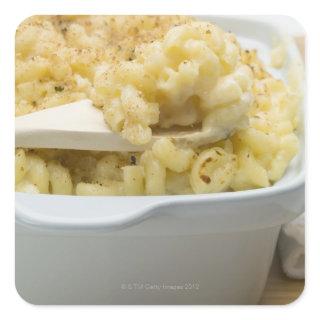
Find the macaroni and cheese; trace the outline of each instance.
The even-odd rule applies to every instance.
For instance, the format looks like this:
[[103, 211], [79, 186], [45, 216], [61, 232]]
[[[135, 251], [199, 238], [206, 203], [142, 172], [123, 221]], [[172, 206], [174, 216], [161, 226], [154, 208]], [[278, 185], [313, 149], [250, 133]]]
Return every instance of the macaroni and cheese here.
[[167, 16], [36, 16], [28, 19], [19, 26], [16, 36], [16, 116], [87, 98], [91, 99], [96, 107], [101, 109], [108, 126], [133, 144], [147, 144], [157, 130], [175, 128], [182, 129], [196, 127], [204, 133], [213, 129], [231, 132], [227, 139], [202, 146], [196, 144], [182, 147], [168, 138], [157, 140], [150, 149], [142, 153], [96, 152], [69, 150], [39, 149], [16, 149], [16, 190], [20, 192], [87, 195], [150, 195], [207, 193], [268, 187], [280, 179], [299, 148], [299, 142], [296, 134], [300, 96], [282, 81], [276, 79], [266, 72], [255, 50], [243, 50], [232, 33], [224, 31], [212, 23], [197, 21], [189, 17]]

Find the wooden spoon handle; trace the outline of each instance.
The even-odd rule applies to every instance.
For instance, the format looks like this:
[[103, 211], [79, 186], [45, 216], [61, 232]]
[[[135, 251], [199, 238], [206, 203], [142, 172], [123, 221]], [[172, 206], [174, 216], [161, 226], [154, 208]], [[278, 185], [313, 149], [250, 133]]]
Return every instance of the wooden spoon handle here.
[[53, 108], [47, 109], [15, 118], [15, 136], [16, 147], [33, 148], [50, 148], [103, 151], [117, 151], [121, 152], [126, 151], [143, 151], [147, 146], [137, 146], [131, 144], [116, 133], [112, 132], [108, 127], [104, 121], [102, 112], [94, 107], [89, 99]]

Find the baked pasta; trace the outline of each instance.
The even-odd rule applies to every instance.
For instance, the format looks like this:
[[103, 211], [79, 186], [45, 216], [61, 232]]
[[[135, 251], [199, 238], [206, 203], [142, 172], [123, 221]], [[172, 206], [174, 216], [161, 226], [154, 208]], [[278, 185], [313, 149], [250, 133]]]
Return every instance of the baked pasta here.
[[159, 130], [174, 128], [183, 129], [195, 127], [205, 134], [213, 130], [232, 132], [227, 138], [218, 142], [206, 141], [205, 145], [197, 144], [182, 146], [167, 138], [158, 139], [150, 149], [142, 153], [96, 152], [68, 150], [30, 149], [16, 149], [16, 190], [20, 192], [87, 195], [147, 195], [208, 193], [243, 190], [270, 186], [282, 177], [291, 160], [298, 153], [299, 143], [296, 133], [299, 121], [298, 112], [301, 95], [282, 81], [276, 79], [266, 72], [255, 50], [243, 50], [232, 33], [224, 31], [214, 24], [195, 20], [189, 17], [171, 16], [36, 16], [28, 19], [19, 26], [16, 35], [16, 116], [79, 100], [89, 98], [103, 112], [106, 125], [133, 144], [142, 145], [150, 142], [153, 134]]

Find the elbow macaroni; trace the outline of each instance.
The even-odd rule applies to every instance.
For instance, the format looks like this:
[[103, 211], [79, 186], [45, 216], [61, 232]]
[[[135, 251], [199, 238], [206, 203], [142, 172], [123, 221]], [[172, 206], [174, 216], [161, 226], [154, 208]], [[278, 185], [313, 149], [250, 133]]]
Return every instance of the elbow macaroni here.
[[190, 18], [178, 17], [46, 16], [36, 16], [28, 19], [19, 26], [16, 37], [16, 114], [20, 115], [86, 98], [90, 99], [102, 110], [105, 120], [113, 131], [117, 132], [134, 144], [144, 144], [150, 141], [153, 130], [160, 128], [201, 126], [203, 132], [212, 129], [234, 132], [229, 138], [203, 147], [184, 148], [177, 146], [168, 137], [157, 140], [150, 149], [142, 153], [92, 152], [87, 151], [38, 149], [34, 150], [17, 148], [15, 164], [16, 190], [20, 192], [86, 195], [148, 195], [208, 193], [268, 187], [280, 179], [299, 148], [299, 141], [295, 132], [299, 124], [298, 109], [301, 96], [282, 81], [275, 79], [266, 72], [255, 51], [241, 49], [234, 36], [209, 23], [194, 21]]
[[215, 147], [201, 152], [195, 161], [190, 174], [190, 183], [194, 192], [197, 193], [211, 193], [224, 191], [228, 189], [235, 173], [236, 165], [236, 157], [233, 155], [226, 152], [221, 148]]
[[161, 163], [154, 155], [152, 151], [145, 151], [141, 157], [141, 163], [144, 169], [145, 175], [145, 193], [148, 195], [160, 195], [165, 194], [166, 169]]
[[141, 166], [134, 166], [130, 165], [132, 166], [127, 166], [123, 167], [124, 183], [124, 189], [125, 195], [143, 195], [144, 193], [144, 168]]
[[191, 165], [194, 156], [194, 152], [191, 148], [185, 149], [178, 149], [170, 140], [165, 138], [161, 138], [153, 144], [152, 151], [158, 160], [159, 159], [162, 164], [167, 168], [175, 172], [180, 173], [185, 171], [189, 169]]
[[55, 161], [49, 161], [47, 166], [49, 173], [49, 181], [51, 189], [51, 193], [56, 194], [67, 195], [71, 195], [73, 191], [73, 187], [71, 177], [69, 171], [69, 170], [62, 166], [59, 162]]
[[[174, 27], [165, 34], [163, 39], [150, 43], [141, 45], [138, 49], [134, 61], [123, 61], [107, 69], [104, 73], [99, 72], [95, 78], [94, 85], [102, 101], [106, 121], [112, 129], [134, 144], [146, 144], [151, 140], [153, 127], [166, 128], [176, 125], [183, 126], [190, 126], [201, 123], [203, 131], [208, 130], [208, 126], [203, 126], [203, 121], [219, 107], [224, 109], [226, 114], [240, 100], [242, 107], [237, 110], [242, 116], [246, 115], [251, 102], [249, 91], [253, 76], [250, 68], [242, 63], [239, 47], [234, 36], [225, 33], [217, 27], [204, 22], [190, 22], [192, 23]], [[232, 129], [238, 127], [238, 122], [229, 120], [228, 127]], [[246, 95], [247, 99], [242, 99], [242, 95]]]

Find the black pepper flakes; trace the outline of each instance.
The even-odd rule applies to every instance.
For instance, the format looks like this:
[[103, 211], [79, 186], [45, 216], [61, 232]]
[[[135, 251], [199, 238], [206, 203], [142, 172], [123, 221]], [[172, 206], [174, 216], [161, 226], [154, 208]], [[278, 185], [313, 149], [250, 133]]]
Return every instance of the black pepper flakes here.
[[130, 158], [130, 164], [132, 165], [136, 165], [136, 160], [137, 160], [135, 156], [133, 155], [131, 155]]
[[201, 175], [200, 177], [202, 181], [206, 183], [207, 184], [209, 184], [211, 182], [211, 178], [209, 176], [205, 175]]
[[55, 86], [54, 88], [56, 92], [62, 92], [64, 89], [64, 87], [62, 86]]

